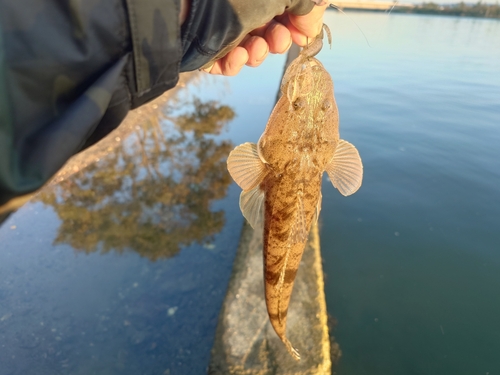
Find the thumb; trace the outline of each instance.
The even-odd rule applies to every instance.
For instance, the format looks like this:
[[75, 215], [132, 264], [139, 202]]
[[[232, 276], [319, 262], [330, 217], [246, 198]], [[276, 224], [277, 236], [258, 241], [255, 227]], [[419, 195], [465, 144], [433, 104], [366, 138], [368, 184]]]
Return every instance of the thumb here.
[[308, 14], [301, 16], [297, 15], [289, 14], [289, 20], [292, 25], [301, 33], [308, 37], [313, 38], [320, 34], [323, 24], [323, 19], [325, 11], [329, 4], [319, 6], [317, 4]]

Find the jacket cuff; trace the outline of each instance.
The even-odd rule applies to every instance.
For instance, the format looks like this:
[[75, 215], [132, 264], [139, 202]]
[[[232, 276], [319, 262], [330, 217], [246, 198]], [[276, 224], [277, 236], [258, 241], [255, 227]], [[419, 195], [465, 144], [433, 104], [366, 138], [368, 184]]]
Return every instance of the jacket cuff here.
[[134, 82], [129, 83], [132, 87], [132, 107], [135, 108], [160, 95], [165, 91], [175, 86], [178, 80], [182, 50], [180, 35], [179, 15], [180, 9], [180, 0], [126, 0], [132, 41], [134, 69]]

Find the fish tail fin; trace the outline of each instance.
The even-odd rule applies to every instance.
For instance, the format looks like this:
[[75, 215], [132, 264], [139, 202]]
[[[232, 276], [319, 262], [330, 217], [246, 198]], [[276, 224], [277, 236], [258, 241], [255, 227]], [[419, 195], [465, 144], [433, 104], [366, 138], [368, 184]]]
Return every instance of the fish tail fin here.
[[291, 343], [285, 336], [280, 337], [280, 338], [284, 344], [289, 353], [290, 353], [295, 360], [300, 361], [301, 358], [299, 353], [297, 349], [293, 347]]

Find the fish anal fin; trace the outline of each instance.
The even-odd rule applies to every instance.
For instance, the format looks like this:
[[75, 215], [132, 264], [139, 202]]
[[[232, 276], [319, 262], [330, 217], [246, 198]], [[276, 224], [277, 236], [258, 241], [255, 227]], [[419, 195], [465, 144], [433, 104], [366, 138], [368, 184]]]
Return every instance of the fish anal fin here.
[[325, 169], [334, 187], [337, 188], [342, 195], [347, 196], [352, 194], [358, 190], [361, 185], [363, 176], [363, 166], [358, 151], [353, 145], [348, 142], [340, 139], [331, 161], [326, 165]]
[[264, 191], [260, 189], [260, 186], [257, 186], [252, 189], [242, 191], [240, 198], [240, 208], [244, 217], [245, 217], [254, 230], [262, 227], [263, 221], [264, 200], [265, 196]]
[[236, 183], [244, 190], [250, 190], [261, 183], [267, 173], [267, 168], [264, 162], [260, 158], [258, 154], [257, 145], [253, 143], [245, 143], [236, 147], [229, 155], [227, 162], [228, 171]]

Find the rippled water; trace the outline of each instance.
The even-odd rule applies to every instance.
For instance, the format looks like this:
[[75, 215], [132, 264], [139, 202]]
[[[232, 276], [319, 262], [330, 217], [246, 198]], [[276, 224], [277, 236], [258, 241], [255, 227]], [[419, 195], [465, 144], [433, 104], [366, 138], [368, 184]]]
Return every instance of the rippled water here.
[[[321, 236], [328, 308], [337, 323], [333, 333], [343, 352], [335, 372], [340, 375], [465, 374], [491, 375], [500, 374], [500, 161], [500, 21], [490, 20], [369, 13], [349, 13], [367, 35], [369, 46], [350, 18], [328, 11], [326, 19], [333, 33], [333, 47], [319, 55], [334, 79], [341, 120], [341, 136], [358, 147], [366, 169], [362, 188], [354, 195], [345, 199], [324, 179]], [[28, 374], [203, 374], [208, 364], [218, 313], [230, 274], [242, 221], [238, 208], [238, 190], [227, 178], [225, 159], [229, 145], [258, 140], [272, 109], [285, 57], [277, 56], [269, 58], [260, 69], [246, 69], [237, 78], [209, 78], [188, 87], [160, 119], [147, 119], [97, 163], [93, 164], [22, 208], [0, 228], [0, 375]]]

